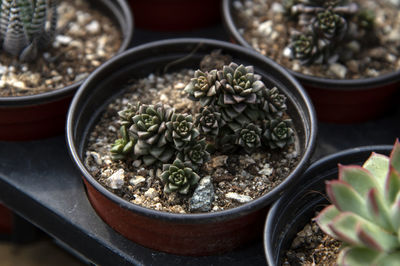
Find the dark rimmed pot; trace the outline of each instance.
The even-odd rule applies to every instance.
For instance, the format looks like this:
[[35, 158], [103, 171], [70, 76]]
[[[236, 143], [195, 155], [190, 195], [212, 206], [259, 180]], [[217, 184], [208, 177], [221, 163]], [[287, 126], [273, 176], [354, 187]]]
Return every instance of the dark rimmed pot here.
[[130, 0], [129, 3], [135, 18], [135, 25], [140, 28], [157, 31], [186, 31], [213, 25], [220, 21], [221, 13], [221, 0]]
[[350, 149], [330, 155], [313, 163], [299, 179], [299, 185], [288, 190], [272, 207], [267, 217], [264, 232], [264, 248], [267, 261], [270, 266], [282, 265], [281, 258], [290, 247], [293, 240], [298, 232], [302, 230], [307, 223], [309, 223], [316, 213], [329, 204], [325, 191], [325, 181], [338, 178], [338, 163], [345, 165], [361, 165], [368, 159], [372, 152], [389, 155], [393, 147], [389, 145], [381, 145], [379, 146], [370, 146]]
[[[286, 69], [297, 78], [309, 94], [316, 110], [318, 119], [323, 122], [338, 123], [347, 123], [362, 122], [379, 117], [395, 103], [395, 93], [399, 91], [400, 83], [400, 70], [377, 77], [351, 80], [338, 80], [311, 76]], [[233, 0], [223, 0], [223, 22], [231, 37], [233, 42], [249, 48], [254, 49], [243, 37], [239, 32], [234, 20], [232, 13], [233, 7]]]
[[[278, 198], [288, 187], [292, 186], [307, 165], [314, 148], [316, 135], [316, 120], [312, 104], [299, 83], [282, 68], [273, 62], [248, 49], [230, 43], [205, 39], [172, 39], [145, 44], [129, 50], [106, 63], [91, 75], [78, 91], [71, 105], [67, 121], [67, 139], [70, 155], [83, 176], [90, 202], [101, 218], [113, 228], [126, 237], [144, 246], [171, 253], [186, 255], [207, 255], [231, 250], [255, 238], [262, 235], [262, 224], [270, 204]], [[288, 98], [288, 113], [293, 119], [298, 137], [299, 163], [289, 176], [278, 186], [267, 194], [253, 201], [236, 208], [214, 213], [194, 214], [176, 214], [147, 209], [124, 200], [109, 191], [97, 182], [84, 166], [83, 154], [89, 133], [98, 120], [101, 113], [110, 102], [122, 93], [123, 89], [131, 78], [147, 77], [150, 73], [159, 73], [168, 68], [168, 72], [184, 68], [197, 68], [202, 58], [215, 49], [221, 49], [223, 53], [231, 55], [235, 62], [254, 66], [255, 72], [261, 75], [267, 87], [277, 86]]]
[[[9, 97], [0, 97], [0, 140], [14, 141], [17, 140], [29, 140], [47, 137], [62, 133], [65, 127], [66, 114], [73, 95], [83, 81], [81, 81], [54, 91], [29, 96]], [[117, 24], [121, 30], [123, 41], [118, 52], [126, 50], [132, 40], [133, 28], [133, 18], [126, 0], [90, 0], [90, 5], [111, 17]]]

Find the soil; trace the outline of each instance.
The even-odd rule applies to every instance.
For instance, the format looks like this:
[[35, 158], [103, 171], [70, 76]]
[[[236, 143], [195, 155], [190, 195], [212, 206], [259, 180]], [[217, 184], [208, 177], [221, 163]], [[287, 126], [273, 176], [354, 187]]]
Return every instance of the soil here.
[[290, 250], [286, 252], [282, 265], [288, 266], [301, 265], [307, 266], [324, 265], [336, 265], [336, 261], [341, 247], [341, 242], [332, 238], [324, 233], [314, 221], [311, 221], [300, 231], [292, 242]]
[[375, 15], [375, 26], [373, 30], [360, 32], [360, 38], [350, 42], [340, 49], [340, 57], [338, 62], [330, 64], [315, 64], [307, 66], [300, 64], [299, 60], [290, 59], [287, 47], [290, 41], [290, 33], [294, 30], [301, 30], [295, 21], [285, 15], [282, 1], [268, 0], [233, 0], [233, 16], [239, 31], [247, 42], [256, 50], [272, 59], [283, 66], [296, 72], [308, 75], [334, 79], [356, 79], [380, 76], [400, 69], [400, 16], [399, 7], [387, 0], [352, 0], [362, 8], [371, 9]]
[[[85, 160], [85, 165], [94, 177], [105, 187], [110, 191], [131, 202], [145, 207], [168, 212], [181, 213], [190, 213], [189, 202], [191, 194], [181, 195], [174, 192], [166, 194], [163, 193], [163, 185], [160, 179], [161, 169], [147, 168], [138, 160], [112, 161], [109, 150], [112, 144], [118, 137], [119, 126], [117, 112], [123, 109], [129, 103], [140, 101], [146, 104], [155, 104], [159, 102], [173, 107], [179, 112], [192, 113], [200, 108], [199, 104], [188, 99], [186, 94], [183, 90], [194, 74], [194, 70], [184, 69], [178, 72], [160, 75], [150, 74], [148, 77], [132, 81], [123, 96], [116, 99], [109, 105], [92, 131], [86, 147]], [[280, 183], [298, 163], [298, 152], [293, 144], [281, 150], [260, 150], [250, 155], [242, 153], [230, 154], [215, 154], [211, 156], [211, 160], [202, 167], [199, 173], [200, 177], [212, 176], [212, 182], [214, 187], [215, 197], [211, 208], [211, 212], [223, 210], [235, 207], [262, 196]], [[120, 170], [124, 168], [124, 180], [121, 189], [112, 189], [105, 180]], [[213, 65], [207, 58], [201, 64], [205, 69]]]
[[75, 0], [71, 1], [62, 1], [58, 7], [59, 17], [57, 29], [57, 35], [54, 40], [51, 47], [47, 50], [33, 62], [28, 64], [19, 62], [16, 58], [5, 53], [0, 53], [0, 97], [32, 95], [60, 89], [85, 79], [92, 71], [114, 55], [120, 48], [122, 41], [122, 35], [117, 25], [108, 17], [93, 9], [85, 0]]

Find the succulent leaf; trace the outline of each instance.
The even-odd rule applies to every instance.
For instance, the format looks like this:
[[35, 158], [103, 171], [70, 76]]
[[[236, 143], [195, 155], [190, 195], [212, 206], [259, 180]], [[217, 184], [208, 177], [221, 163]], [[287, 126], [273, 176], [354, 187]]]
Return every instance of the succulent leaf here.
[[385, 199], [390, 203], [388, 204], [393, 204], [399, 191], [400, 191], [400, 175], [394, 168], [390, 167], [389, 168], [389, 173], [388, 173], [385, 185]]
[[334, 218], [328, 225], [335, 238], [348, 243], [355, 245], [360, 245], [361, 241], [358, 237], [356, 229], [359, 224], [363, 222], [361, 217], [350, 212], [342, 212]]
[[368, 219], [369, 215], [367, 209], [365, 205], [365, 201], [360, 194], [346, 182], [338, 180], [331, 181], [326, 181], [326, 190], [329, 197], [334, 205], [342, 212], [352, 212], [365, 218]]
[[400, 172], [400, 143], [398, 139], [397, 139], [393, 149], [390, 156], [390, 164], [399, 174]]
[[394, 250], [398, 245], [398, 241], [397, 237], [385, 230], [378, 226], [374, 224], [365, 222], [363, 224], [362, 222], [357, 224], [356, 231], [358, 238], [367, 248], [381, 252], [390, 252]]
[[334, 231], [333, 233], [331, 229], [330, 230], [329, 224], [332, 220], [340, 214], [340, 211], [333, 205], [329, 205], [329, 206], [323, 209], [315, 219], [319, 226], [324, 232], [332, 237], [335, 237]]
[[366, 162], [364, 163], [362, 167], [370, 172], [373, 176], [379, 183], [381, 188], [383, 189], [385, 181], [386, 178], [388, 173], [389, 159], [387, 156], [379, 154], [373, 152]]
[[373, 188], [377, 187], [382, 191], [383, 187], [379, 187], [381, 186], [370, 172], [362, 167], [354, 165], [352, 166], [344, 166], [339, 164], [339, 179], [349, 184], [353, 188], [355, 189], [360, 196], [364, 196]]
[[338, 258], [337, 261], [339, 265], [349, 265], [356, 266], [375, 265], [373, 262], [378, 261], [380, 258], [380, 253], [364, 247], [345, 247], [340, 253]]

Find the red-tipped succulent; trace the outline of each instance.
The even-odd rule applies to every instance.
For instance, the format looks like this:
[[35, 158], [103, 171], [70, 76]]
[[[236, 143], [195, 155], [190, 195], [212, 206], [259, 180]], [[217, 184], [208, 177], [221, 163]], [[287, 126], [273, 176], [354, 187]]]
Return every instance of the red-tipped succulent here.
[[326, 188], [328, 196], [333, 204], [325, 208], [318, 216], [316, 220], [321, 229], [329, 235], [346, 243], [338, 256], [338, 265], [400, 265], [400, 142], [397, 140], [389, 157], [379, 154], [373, 153], [363, 166], [345, 166], [339, 165], [339, 180], [327, 181]]

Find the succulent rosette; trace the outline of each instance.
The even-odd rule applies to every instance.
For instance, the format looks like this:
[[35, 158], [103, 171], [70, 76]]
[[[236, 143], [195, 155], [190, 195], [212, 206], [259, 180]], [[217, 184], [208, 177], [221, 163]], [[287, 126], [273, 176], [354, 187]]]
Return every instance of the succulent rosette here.
[[219, 133], [220, 128], [224, 125], [224, 121], [221, 118], [221, 114], [218, 110], [218, 107], [215, 107], [211, 106], [209, 107], [203, 108], [199, 111], [201, 112], [196, 117], [195, 123], [198, 127], [201, 134], [213, 137], [217, 136]]
[[267, 89], [263, 90], [263, 98], [260, 102], [261, 106], [261, 110], [262, 110], [267, 114], [263, 117], [268, 116], [282, 116], [282, 113], [287, 110], [286, 100], [286, 96], [280, 93], [277, 87], [273, 87], [272, 89]]
[[314, 35], [309, 33], [305, 33], [307, 34], [296, 34], [292, 36], [292, 39], [290, 45], [289, 43], [289, 47], [291, 50], [291, 57], [294, 59], [300, 60], [301, 63], [305, 65], [314, 62], [321, 55], [317, 45], [316, 40]]
[[193, 169], [197, 170], [204, 163], [210, 159], [210, 155], [207, 150], [206, 151], [207, 145], [205, 139], [203, 138], [186, 146], [182, 151], [178, 153], [177, 158], [186, 163], [190, 163]]
[[189, 98], [196, 101], [200, 101], [201, 105], [204, 106], [211, 104], [217, 93], [219, 89], [220, 85], [217, 79], [217, 70], [212, 70], [209, 72], [204, 72], [200, 70], [196, 70], [194, 76], [184, 90], [189, 94]]
[[129, 128], [129, 132], [136, 137], [137, 141], [136, 145], [134, 147], [134, 152], [135, 156], [140, 156], [146, 165], [150, 165], [156, 162], [166, 162], [174, 155], [174, 151], [171, 148], [166, 138], [168, 132], [166, 123], [171, 119], [174, 112], [173, 108], [160, 104], [154, 105], [141, 105], [138, 110], [136, 115], [132, 117], [133, 125]]
[[278, 148], [282, 148], [294, 142], [294, 132], [291, 126], [292, 123], [290, 119], [283, 119], [285, 120], [277, 119], [271, 119], [273, 120], [268, 120], [264, 122], [263, 140], [269, 147], [273, 149]]
[[390, 158], [384, 155], [373, 153], [363, 166], [345, 166], [339, 165], [339, 179], [326, 182], [326, 191], [332, 203], [321, 212], [316, 219], [317, 223], [324, 232], [333, 237], [346, 243], [338, 256], [337, 265], [399, 265], [400, 261], [400, 144], [397, 140], [391, 153]]
[[180, 151], [187, 145], [191, 142], [195, 140], [200, 134], [196, 127], [195, 128], [192, 115], [186, 114], [173, 114], [170, 120], [166, 125], [168, 129], [167, 141], [175, 143], [173, 144], [176, 150]]
[[254, 124], [251, 123], [238, 130], [237, 131], [237, 138], [236, 142], [239, 146], [243, 147], [246, 152], [249, 153], [253, 152], [256, 148], [261, 147], [261, 139], [262, 129], [258, 126]]
[[111, 152], [111, 156], [113, 160], [119, 160], [126, 159], [130, 154], [131, 156], [133, 152], [133, 148], [137, 141], [134, 137], [129, 135], [126, 125], [122, 125], [120, 129], [121, 138], [116, 140], [112, 146], [110, 152]]
[[186, 166], [181, 160], [177, 159], [171, 164], [167, 164], [163, 165], [163, 173], [161, 174], [161, 178], [164, 184], [164, 192], [167, 193], [173, 192], [177, 192], [181, 194], [188, 194], [190, 187], [191, 187], [197, 184], [200, 178], [191, 168]]
[[332, 40], [336, 42], [340, 41], [344, 36], [347, 30], [347, 23], [345, 19], [341, 16], [329, 9], [322, 12], [320, 12], [316, 15], [312, 25], [314, 33], [321, 37], [325, 39]]

